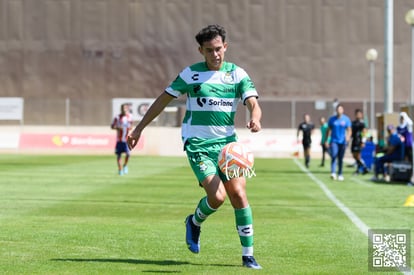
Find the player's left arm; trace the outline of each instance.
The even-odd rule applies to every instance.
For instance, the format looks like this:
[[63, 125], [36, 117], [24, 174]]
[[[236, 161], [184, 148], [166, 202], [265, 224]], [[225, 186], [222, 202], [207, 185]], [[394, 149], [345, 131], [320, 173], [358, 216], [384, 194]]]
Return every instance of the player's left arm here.
[[251, 96], [245, 100], [245, 103], [250, 113], [250, 120], [247, 125], [247, 128], [251, 130], [251, 132], [257, 132], [261, 130], [261, 121], [262, 113], [261, 108], [256, 97], [255, 96]]

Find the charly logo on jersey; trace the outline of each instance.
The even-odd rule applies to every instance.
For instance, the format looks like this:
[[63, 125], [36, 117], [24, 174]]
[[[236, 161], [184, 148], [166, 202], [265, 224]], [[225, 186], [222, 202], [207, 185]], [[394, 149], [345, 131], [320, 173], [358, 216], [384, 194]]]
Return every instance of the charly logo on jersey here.
[[233, 101], [229, 99], [230, 100], [221, 99], [217, 99], [211, 98], [207, 100], [207, 98], [197, 98], [197, 104], [201, 107], [202, 107], [207, 104], [210, 106], [233, 106]]
[[191, 79], [194, 81], [198, 81], [199, 79], [199, 75], [200, 74], [196, 73], [192, 75]]
[[226, 84], [234, 84], [234, 78], [232, 72], [226, 72], [222, 77], [222, 82]]

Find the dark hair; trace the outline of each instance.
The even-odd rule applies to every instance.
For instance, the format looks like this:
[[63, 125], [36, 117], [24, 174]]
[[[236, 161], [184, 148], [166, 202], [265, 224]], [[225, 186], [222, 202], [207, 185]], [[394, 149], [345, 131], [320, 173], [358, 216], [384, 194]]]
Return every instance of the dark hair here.
[[362, 110], [358, 108], [356, 109], [355, 110], [355, 114], [360, 113], [362, 113]]
[[121, 111], [122, 113], [124, 110], [124, 106], [128, 106], [128, 107], [132, 104], [130, 103], [123, 103], [123, 105], [122, 103], [120, 107]]
[[221, 36], [223, 42], [225, 42], [226, 35], [226, 31], [225, 30], [222, 26], [216, 24], [214, 25], [209, 25], [201, 30], [195, 37], [196, 40], [201, 47], [204, 42], [205, 42], [213, 39], [218, 36]]

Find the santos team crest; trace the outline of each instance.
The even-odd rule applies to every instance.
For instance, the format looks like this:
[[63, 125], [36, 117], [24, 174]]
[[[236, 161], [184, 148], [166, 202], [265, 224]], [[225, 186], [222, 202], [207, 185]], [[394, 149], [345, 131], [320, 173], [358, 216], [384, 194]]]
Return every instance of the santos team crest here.
[[232, 72], [227, 72], [223, 75], [222, 80], [222, 82], [226, 84], [234, 84], [234, 78]]

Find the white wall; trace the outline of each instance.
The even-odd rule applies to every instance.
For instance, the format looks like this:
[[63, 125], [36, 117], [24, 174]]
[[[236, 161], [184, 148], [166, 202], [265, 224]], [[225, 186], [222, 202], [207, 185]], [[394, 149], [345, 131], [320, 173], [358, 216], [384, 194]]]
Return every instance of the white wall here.
[[[278, 157], [293, 157], [294, 152], [298, 150], [302, 154], [302, 145], [296, 142], [296, 129], [264, 129], [258, 133], [252, 133], [247, 129], [238, 129], [239, 141], [248, 145], [257, 157], [273, 158]], [[108, 127], [70, 127], [58, 126], [54, 127], [48, 126], [0, 126], [0, 150], [10, 152], [28, 153], [33, 151], [47, 153], [53, 153], [68, 152], [68, 149], [52, 148], [47, 148], [42, 151], [42, 148], [24, 149], [19, 148], [19, 138], [21, 134], [51, 134], [55, 135], [74, 134], [109, 135], [115, 135], [115, 132]], [[176, 156], [184, 156], [183, 147], [181, 139], [181, 129], [174, 127], [147, 127], [143, 133], [143, 148], [139, 150], [134, 150], [132, 154], [147, 155]], [[312, 157], [320, 157], [321, 149], [319, 144], [320, 140], [320, 133], [318, 129], [313, 133]], [[108, 148], [100, 149], [95, 148], [69, 151], [71, 153], [104, 153], [113, 154], [114, 145]], [[349, 148], [346, 153], [349, 154]]]

